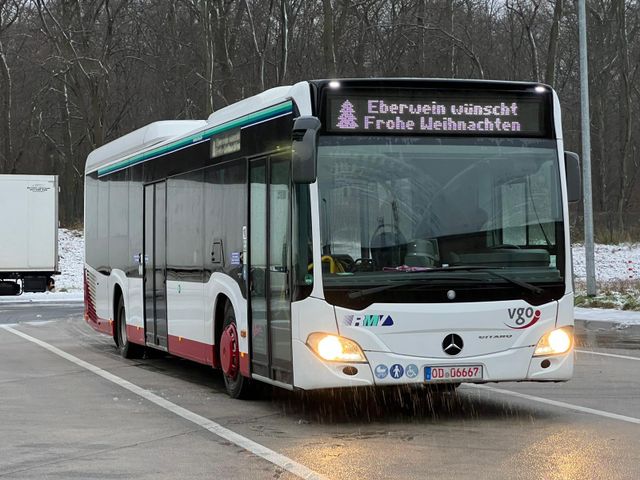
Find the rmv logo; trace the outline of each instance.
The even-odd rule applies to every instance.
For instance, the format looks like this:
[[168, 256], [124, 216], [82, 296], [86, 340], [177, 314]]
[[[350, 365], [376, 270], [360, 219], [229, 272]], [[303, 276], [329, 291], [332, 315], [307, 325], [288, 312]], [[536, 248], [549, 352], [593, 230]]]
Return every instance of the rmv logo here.
[[394, 325], [393, 319], [390, 315], [370, 314], [363, 315], [346, 315], [344, 318], [344, 324], [348, 326], [359, 327], [369, 327], [390, 326]]
[[540, 318], [541, 314], [541, 310], [535, 310], [531, 307], [522, 307], [518, 308], [508, 308], [508, 314], [511, 324], [505, 323], [506, 326], [513, 329], [525, 329], [535, 324]]

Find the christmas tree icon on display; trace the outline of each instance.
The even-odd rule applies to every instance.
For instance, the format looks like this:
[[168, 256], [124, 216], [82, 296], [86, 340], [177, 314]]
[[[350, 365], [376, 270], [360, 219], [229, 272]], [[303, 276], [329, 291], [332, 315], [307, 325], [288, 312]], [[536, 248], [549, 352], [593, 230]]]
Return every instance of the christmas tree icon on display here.
[[353, 129], [358, 128], [358, 124], [356, 122], [355, 110], [353, 104], [349, 100], [345, 100], [345, 101], [341, 106], [338, 121], [337, 127], [343, 129]]

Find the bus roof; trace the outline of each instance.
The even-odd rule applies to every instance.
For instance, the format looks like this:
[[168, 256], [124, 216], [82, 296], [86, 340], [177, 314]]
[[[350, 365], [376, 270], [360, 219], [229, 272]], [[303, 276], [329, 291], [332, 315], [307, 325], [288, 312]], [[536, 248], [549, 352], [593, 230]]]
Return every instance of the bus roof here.
[[106, 166], [125, 157], [180, 136], [187, 133], [198, 129], [207, 123], [203, 120], [183, 120], [181, 121], [162, 121], [154, 122], [116, 139], [94, 150], [88, 155], [85, 170], [88, 173], [96, 170], [101, 167]]
[[211, 114], [206, 120], [161, 121], [152, 123], [108, 143], [91, 152], [88, 157], [85, 168], [86, 173], [109, 167], [126, 159], [147, 151], [171, 144], [181, 139], [229, 122], [250, 114], [289, 100], [293, 99], [300, 113], [304, 115], [311, 115], [311, 101], [308, 82], [300, 82], [292, 86], [283, 86], [273, 88], [225, 107]]
[[[173, 144], [191, 136], [197, 137], [199, 132], [205, 132], [216, 126], [222, 125], [289, 100], [293, 100], [299, 113], [303, 115], [312, 115], [312, 98], [310, 86], [321, 88], [332, 80], [326, 79], [299, 82], [294, 85], [275, 87], [227, 106], [211, 114], [207, 120], [177, 120], [155, 122], [132, 132], [102, 146], [91, 152], [86, 161], [85, 172], [90, 173], [99, 170], [105, 174], [125, 168], [130, 164], [138, 163], [156, 157], [155, 151], [171, 150]], [[406, 86], [419, 85], [437, 87], [454, 86], [461, 87], [494, 89], [508, 87], [519, 89], [531, 88], [542, 84], [530, 82], [456, 79], [420, 78], [345, 78], [336, 80], [350, 86]], [[553, 91], [554, 99], [557, 104], [557, 97]], [[138, 160], [138, 156], [143, 156], [143, 160]]]

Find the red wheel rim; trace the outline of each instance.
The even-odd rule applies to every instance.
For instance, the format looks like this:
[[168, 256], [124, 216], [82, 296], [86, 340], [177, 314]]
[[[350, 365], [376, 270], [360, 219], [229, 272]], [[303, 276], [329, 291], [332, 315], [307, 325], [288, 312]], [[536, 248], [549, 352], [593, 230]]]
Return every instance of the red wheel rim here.
[[229, 324], [222, 334], [220, 352], [222, 371], [230, 378], [235, 379], [239, 370], [239, 352], [237, 331], [235, 324]]

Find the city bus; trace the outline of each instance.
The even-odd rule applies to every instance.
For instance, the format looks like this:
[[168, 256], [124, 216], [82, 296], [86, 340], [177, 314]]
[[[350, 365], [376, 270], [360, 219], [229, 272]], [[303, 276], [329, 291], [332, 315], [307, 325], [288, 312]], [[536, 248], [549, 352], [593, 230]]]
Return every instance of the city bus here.
[[122, 356], [131, 358], [153, 349], [221, 369], [228, 394], [235, 398], [247, 397], [257, 382], [298, 390], [350, 387], [413, 385], [453, 390], [461, 382], [568, 381], [573, 373], [573, 297], [568, 204], [580, 198], [579, 159], [564, 150], [559, 99], [551, 87], [536, 83], [430, 79], [342, 79], [307, 81], [271, 89], [218, 110], [206, 120], [158, 121], [95, 149], [87, 158], [85, 181], [85, 319], [94, 329], [112, 336]]

